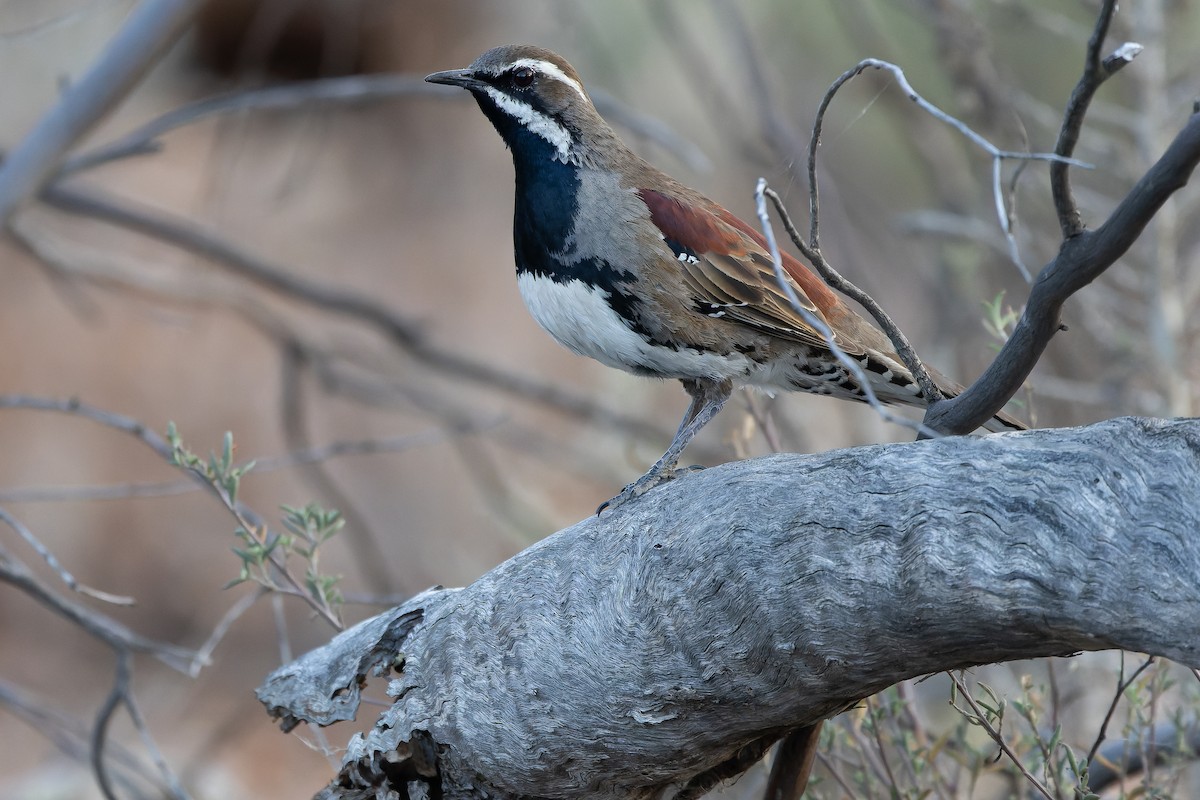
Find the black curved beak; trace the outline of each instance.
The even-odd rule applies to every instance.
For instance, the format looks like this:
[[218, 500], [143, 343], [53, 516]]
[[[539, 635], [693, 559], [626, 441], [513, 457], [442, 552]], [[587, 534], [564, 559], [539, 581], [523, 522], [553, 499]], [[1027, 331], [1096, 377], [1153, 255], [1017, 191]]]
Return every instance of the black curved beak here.
[[433, 73], [425, 77], [425, 81], [430, 83], [450, 85], [469, 89], [482, 86], [483, 82], [476, 78], [470, 69], [458, 69], [438, 72]]

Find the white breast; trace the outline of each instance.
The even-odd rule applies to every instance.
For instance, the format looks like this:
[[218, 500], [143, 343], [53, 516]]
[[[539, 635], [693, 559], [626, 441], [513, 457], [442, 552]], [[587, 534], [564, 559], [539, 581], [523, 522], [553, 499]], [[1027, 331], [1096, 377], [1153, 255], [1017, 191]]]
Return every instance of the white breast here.
[[633, 372], [647, 371], [671, 378], [737, 378], [746, 374], [754, 364], [743, 355], [734, 353], [727, 356], [685, 348], [677, 350], [653, 344], [631, 328], [606, 302], [607, 292], [578, 280], [560, 282], [524, 271], [518, 275], [518, 285], [526, 306], [538, 324], [560, 343], [577, 354], [590, 357], [608, 366]]

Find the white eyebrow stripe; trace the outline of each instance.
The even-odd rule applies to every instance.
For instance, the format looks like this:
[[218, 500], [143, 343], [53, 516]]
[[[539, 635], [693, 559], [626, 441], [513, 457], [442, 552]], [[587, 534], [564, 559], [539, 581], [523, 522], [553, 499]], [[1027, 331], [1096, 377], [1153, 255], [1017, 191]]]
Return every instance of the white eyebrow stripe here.
[[528, 104], [515, 99], [493, 87], [487, 87], [485, 91], [492, 101], [503, 111], [516, 119], [530, 131], [555, 146], [560, 161], [568, 164], [571, 160], [571, 137], [566, 128], [548, 116], [538, 111]]
[[581, 83], [567, 75], [560, 67], [549, 61], [530, 58], [521, 58], [512, 63], [511, 68], [527, 67], [565, 83], [577, 92], [582, 99], [588, 100]]

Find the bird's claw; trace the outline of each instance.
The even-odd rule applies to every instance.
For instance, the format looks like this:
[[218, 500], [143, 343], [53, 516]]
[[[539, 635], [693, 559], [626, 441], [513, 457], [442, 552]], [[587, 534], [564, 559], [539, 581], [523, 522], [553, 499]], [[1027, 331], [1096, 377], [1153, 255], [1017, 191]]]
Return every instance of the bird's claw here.
[[646, 493], [660, 484], [669, 482], [686, 474], [705, 469], [700, 465], [692, 465], [687, 467], [648, 472], [636, 481], [626, 486], [618, 495], [603, 503], [596, 510], [597, 517], [605, 510], [614, 510], [629, 501]]

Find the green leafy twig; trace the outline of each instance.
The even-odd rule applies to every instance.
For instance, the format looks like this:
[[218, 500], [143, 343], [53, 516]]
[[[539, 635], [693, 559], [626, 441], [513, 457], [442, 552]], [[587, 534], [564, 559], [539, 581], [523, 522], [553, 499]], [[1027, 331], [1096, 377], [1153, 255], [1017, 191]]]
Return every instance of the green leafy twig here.
[[[266, 525], [251, 521], [237, 501], [241, 479], [254, 467], [253, 461], [239, 466], [234, 463], [234, 445], [232, 433], [225, 433], [221, 454], [211, 454], [205, 459], [188, 450], [183, 444], [174, 423], [168, 423], [166, 438], [171, 447], [171, 462], [195, 475], [209, 484], [238, 523], [235, 534], [241, 541], [241, 545], [232, 549], [241, 561], [239, 576], [227, 584], [226, 588], [250, 581], [268, 590], [302, 598], [323, 618], [338, 629], [343, 628], [338, 611], [342, 598], [336, 587], [339, 577], [323, 575], [319, 571], [318, 548], [341, 529], [344, 523], [338, 511], [327, 511], [314, 504], [299, 509], [283, 506], [285, 533], [272, 533]], [[294, 576], [287, 564], [292, 555], [302, 559], [308, 564], [303, 580]]]
[[[1039, 794], [1049, 800], [1055, 800], [1054, 795], [1030, 772], [1000, 733], [1007, 704], [1006, 700], [998, 695], [984, 684], [979, 684], [989, 695], [992, 700], [991, 704], [976, 700], [964, 682], [961, 672], [957, 673], [951, 672], [950, 676], [953, 683], [950, 704], [970, 724], [981, 727], [998, 746], [1001, 752], [1008, 757], [1020, 772]], [[957, 705], [956, 698], [960, 694], [969, 706], [969, 710]]]

